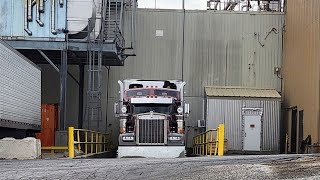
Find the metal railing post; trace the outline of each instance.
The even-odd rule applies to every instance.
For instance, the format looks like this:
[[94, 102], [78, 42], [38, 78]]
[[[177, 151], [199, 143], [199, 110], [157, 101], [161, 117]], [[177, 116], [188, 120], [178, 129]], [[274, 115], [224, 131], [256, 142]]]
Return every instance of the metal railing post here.
[[94, 152], [93, 149], [94, 135], [93, 131], [92, 133], [91, 131], [91, 147], [90, 151], [91, 149], [90, 153], [93, 153]]
[[223, 156], [224, 154], [224, 124], [220, 124], [219, 126], [218, 133], [219, 134], [218, 137], [218, 156]]
[[69, 127], [68, 130], [68, 144], [69, 158], [74, 158], [74, 127]]
[[209, 130], [209, 132], [205, 134], [206, 142], [206, 151], [205, 155], [208, 155], [208, 149], [209, 143], [208, 138], [209, 136], [207, 135], [211, 132]]
[[210, 153], [209, 151], [210, 155], [212, 155], [212, 151], [213, 141], [213, 131], [210, 131]]
[[77, 132], [77, 141], [76, 141], [78, 144], [77, 148], [78, 146], [78, 151], [82, 150], [81, 149], [81, 147], [80, 140], [81, 142], [80, 137], [80, 130], [76, 130]]
[[88, 133], [86, 130], [85, 135], [85, 154], [88, 154]]
[[98, 153], [98, 142], [99, 134], [98, 133], [94, 133], [96, 134], [95, 137], [96, 137], [95, 140], [95, 144], [96, 146], [95, 145], [96, 150], [95, 153]]

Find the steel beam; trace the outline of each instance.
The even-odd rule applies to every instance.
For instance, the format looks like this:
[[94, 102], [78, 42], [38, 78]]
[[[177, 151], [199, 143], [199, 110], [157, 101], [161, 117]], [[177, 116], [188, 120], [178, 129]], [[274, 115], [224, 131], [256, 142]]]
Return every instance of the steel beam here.
[[67, 49], [66, 49], [62, 51], [60, 73], [60, 130], [65, 130], [66, 114], [66, 107], [67, 109], [66, 102], [67, 82], [67, 67], [68, 69], [67, 60]]
[[[11, 46], [16, 49], [29, 49], [34, 50], [32, 49], [45, 50], [63, 50], [65, 45], [65, 41], [44, 41], [46, 40], [41, 41], [23, 40], [6, 40], [6, 44], [7, 43]], [[76, 42], [70, 41], [68, 43], [68, 49], [74, 51], [87, 51], [87, 45], [88, 45], [86, 41], [80, 41]], [[111, 52], [116, 53], [117, 51], [115, 43], [103, 43], [102, 51], [105, 52]], [[96, 48], [96, 52], [100, 49]]]
[[83, 115], [84, 117], [83, 110], [83, 106], [84, 98], [83, 100], [84, 94], [84, 65], [82, 64], [80, 65], [79, 66], [79, 74], [80, 78], [79, 83], [79, 100], [78, 121], [78, 128], [81, 129], [83, 128]]
[[59, 68], [49, 59], [51, 58], [49, 58], [40, 50], [38, 50], [38, 51], [49, 64], [58, 72], [59, 72]]

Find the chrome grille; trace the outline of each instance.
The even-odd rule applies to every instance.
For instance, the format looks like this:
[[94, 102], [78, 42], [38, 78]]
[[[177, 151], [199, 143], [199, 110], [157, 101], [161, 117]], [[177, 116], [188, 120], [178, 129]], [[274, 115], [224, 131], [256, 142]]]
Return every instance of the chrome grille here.
[[136, 126], [137, 128], [137, 144], [142, 145], [163, 145], [167, 143], [167, 131], [165, 127], [167, 126], [167, 120], [161, 119], [138, 119], [137, 122]]

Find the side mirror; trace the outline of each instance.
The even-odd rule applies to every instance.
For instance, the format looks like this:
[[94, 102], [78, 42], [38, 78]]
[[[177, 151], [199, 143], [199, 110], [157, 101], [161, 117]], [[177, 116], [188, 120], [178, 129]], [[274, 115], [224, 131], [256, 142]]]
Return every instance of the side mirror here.
[[187, 103], [185, 103], [185, 109], [184, 107], [185, 111], [184, 113], [188, 115], [190, 112], [190, 105]]
[[119, 111], [119, 103], [115, 103], [114, 106], [114, 113], [116, 117], [120, 114]]

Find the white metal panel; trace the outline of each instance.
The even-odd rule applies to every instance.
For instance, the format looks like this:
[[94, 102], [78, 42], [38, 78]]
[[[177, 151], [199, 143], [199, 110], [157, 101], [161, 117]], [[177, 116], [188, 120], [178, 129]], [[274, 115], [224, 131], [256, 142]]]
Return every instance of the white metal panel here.
[[19, 53], [10, 47], [2, 41], [0, 41], [0, 119], [5, 120], [33, 125], [41, 125], [41, 71], [37, 68], [28, 60]]
[[244, 115], [244, 135], [243, 146], [243, 150], [248, 151], [260, 151], [261, 149], [261, 116], [259, 115]]

